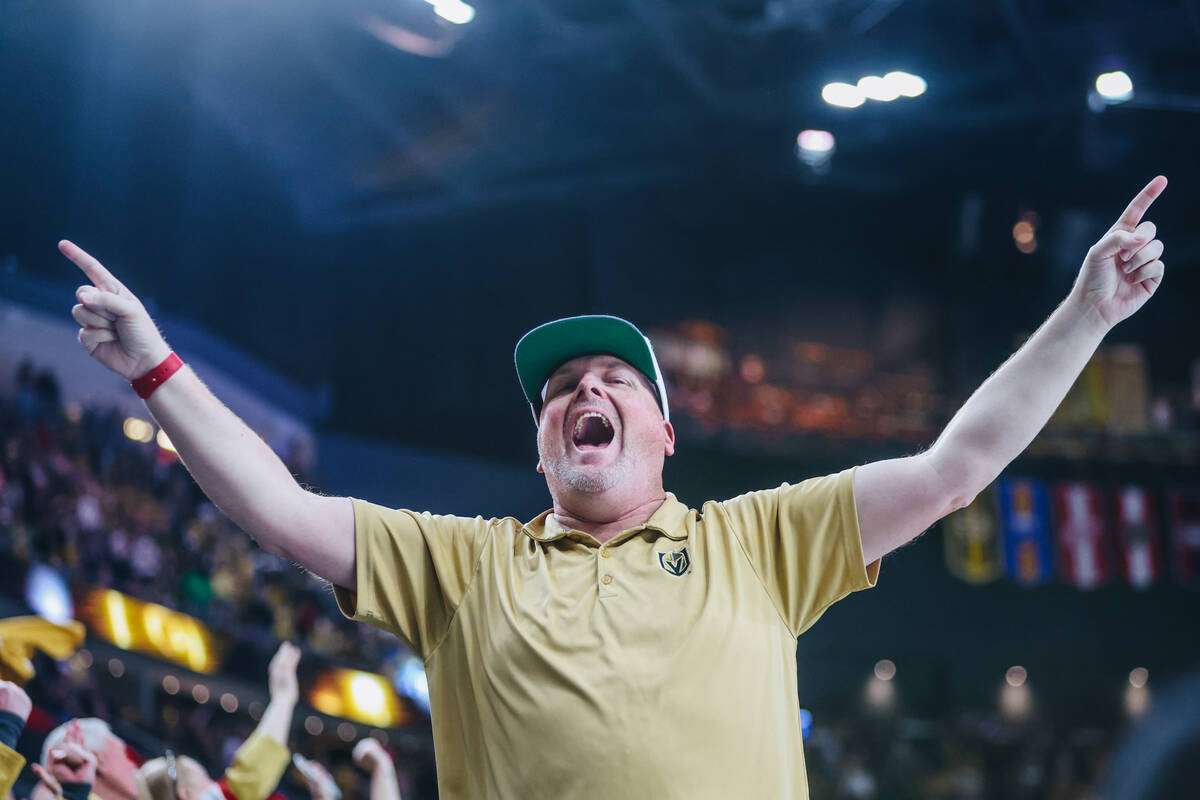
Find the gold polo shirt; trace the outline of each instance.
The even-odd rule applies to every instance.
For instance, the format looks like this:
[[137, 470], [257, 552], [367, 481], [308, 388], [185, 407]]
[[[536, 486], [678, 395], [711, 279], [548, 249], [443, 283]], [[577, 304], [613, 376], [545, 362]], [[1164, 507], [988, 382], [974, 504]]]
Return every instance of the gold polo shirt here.
[[0, 800], [8, 798], [13, 785], [25, 764], [25, 758], [14, 750], [0, 743]]
[[473, 799], [656, 798], [808, 798], [797, 693], [796, 640], [830, 605], [851, 592], [875, 585], [879, 564], [865, 568], [854, 498], [853, 469], [690, 509], [670, 495], [645, 524], [600, 543], [587, 533], [565, 529], [548, 511], [525, 525], [512, 518], [484, 520], [393, 510], [354, 498], [358, 594], [335, 590], [342, 613], [391, 631], [424, 657], [428, 679], [440, 796], [445, 800]]

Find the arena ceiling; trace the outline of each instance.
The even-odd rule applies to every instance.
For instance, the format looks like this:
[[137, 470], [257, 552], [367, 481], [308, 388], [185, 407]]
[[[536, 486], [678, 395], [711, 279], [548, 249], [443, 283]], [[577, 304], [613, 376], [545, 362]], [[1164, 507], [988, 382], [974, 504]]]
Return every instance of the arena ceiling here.
[[[1018, 329], [1035, 325], [1069, 286], [1075, 260], [1137, 189], [1159, 171], [1173, 181], [1158, 216], [1174, 268], [1157, 316], [1132, 328], [1173, 371], [1192, 349], [1172, 349], [1170, 323], [1196, 294], [1200, 241], [1190, 211], [1200, 170], [1194, 150], [1200, 106], [1200, 2], [806, 0], [618, 0], [479, 0], [467, 25], [443, 22], [423, 0], [102, 2], [15, 0], [0, 19], [0, 105], [4, 110], [0, 255], [14, 255], [19, 269], [66, 283], [76, 278], [52, 248], [65, 235], [91, 249], [156, 306], [198, 322], [303, 383], [333, 387], [332, 429], [527, 461], [532, 451], [527, 417], [511, 369], [511, 346], [522, 331], [548, 318], [593, 310], [624, 314], [648, 328], [700, 317], [723, 325], [853, 342], [863, 331], [804, 328], [832, 306], [879, 317], [895, 299], [929, 309], [930, 333], [912, 346], [936, 361], [954, 362], [949, 345], [977, 339], [980, 362], [959, 379], [992, 369]], [[821, 101], [821, 86], [896, 69], [921, 74], [929, 90], [918, 99], [839, 110]], [[1086, 103], [1095, 75], [1117, 67], [1134, 77], [1135, 99], [1096, 114]], [[818, 176], [795, 159], [795, 134], [805, 128], [829, 129], [838, 141], [830, 170]], [[1012, 249], [1011, 225], [1024, 210], [1040, 214], [1047, 246], [1027, 259]]]

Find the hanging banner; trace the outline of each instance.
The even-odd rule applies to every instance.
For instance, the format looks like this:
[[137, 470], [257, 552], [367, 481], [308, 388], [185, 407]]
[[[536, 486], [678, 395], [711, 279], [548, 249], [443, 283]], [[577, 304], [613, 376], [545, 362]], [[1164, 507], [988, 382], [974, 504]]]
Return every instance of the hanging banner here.
[[1073, 482], [1056, 485], [1053, 490], [1055, 527], [1059, 572], [1064, 581], [1075, 588], [1087, 590], [1098, 587], [1111, 577], [1110, 557], [1105, 530], [1102, 495], [1098, 489], [1085, 483]]
[[990, 487], [979, 494], [972, 503], [948, 516], [943, 520], [942, 527], [946, 563], [950, 572], [963, 581], [974, 584], [988, 583], [999, 577], [1002, 571], [1002, 561], [995, 515], [994, 494]]
[[1004, 543], [1005, 569], [1011, 579], [1024, 586], [1037, 586], [1046, 582], [1051, 575], [1053, 564], [1047, 491], [1041, 483], [1027, 479], [1013, 478], [997, 480], [1000, 516]]
[[1149, 492], [1139, 486], [1123, 486], [1116, 491], [1116, 530], [1122, 574], [1132, 587], [1146, 589], [1161, 577], [1163, 568], [1162, 548], [1155, 505]]
[[1200, 588], [1200, 490], [1176, 490], [1169, 493], [1168, 505], [1172, 531], [1172, 547], [1174, 571], [1177, 580], [1186, 585]]

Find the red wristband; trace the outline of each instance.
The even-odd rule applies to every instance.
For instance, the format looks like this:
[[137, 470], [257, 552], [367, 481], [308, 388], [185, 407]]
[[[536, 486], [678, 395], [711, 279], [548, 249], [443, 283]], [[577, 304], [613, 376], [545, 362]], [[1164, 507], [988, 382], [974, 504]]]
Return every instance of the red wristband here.
[[140, 398], [147, 399], [164, 382], [183, 366], [183, 362], [173, 350], [160, 364], [142, 376], [132, 381], [131, 385]]

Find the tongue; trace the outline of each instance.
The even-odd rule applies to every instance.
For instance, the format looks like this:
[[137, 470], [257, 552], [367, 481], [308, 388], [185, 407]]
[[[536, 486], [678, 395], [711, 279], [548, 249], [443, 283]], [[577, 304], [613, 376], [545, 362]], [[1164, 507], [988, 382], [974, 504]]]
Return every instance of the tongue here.
[[575, 446], [589, 446], [602, 447], [608, 445], [613, 437], [612, 431], [599, 418], [592, 417], [585, 419], [579, 434], [574, 439]]

